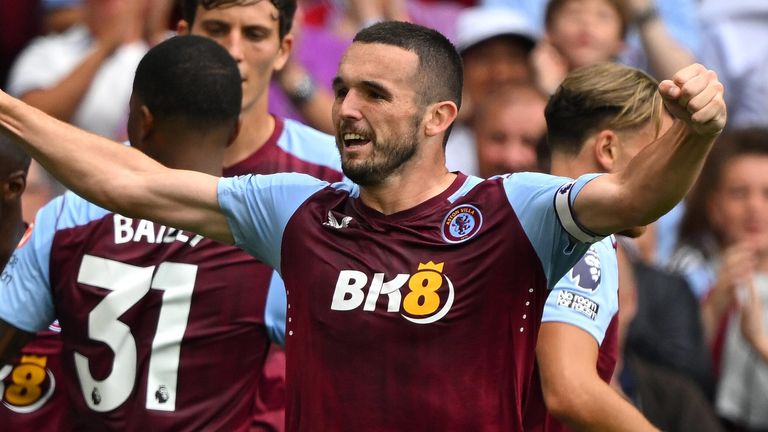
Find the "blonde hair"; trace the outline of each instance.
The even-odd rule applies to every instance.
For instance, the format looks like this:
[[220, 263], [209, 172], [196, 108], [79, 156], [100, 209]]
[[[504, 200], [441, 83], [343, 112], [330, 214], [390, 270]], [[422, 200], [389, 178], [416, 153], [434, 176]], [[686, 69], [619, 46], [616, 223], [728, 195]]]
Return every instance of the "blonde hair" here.
[[575, 69], [569, 74], [549, 101], [545, 113], [548, 129], [548, 141], [553, 150], [565, 151], [573, 154], [579, 152], [585, 140], [590, 134], [603, 129], [609, 129], [621, 132], [645, 126], [650, 122], [654, 125], [656, 137], [660, 132], [664, 107], [662, 98], [658, 91], [658, 82], [646, 73], [638, 69], [614, 63], [600, 63]]

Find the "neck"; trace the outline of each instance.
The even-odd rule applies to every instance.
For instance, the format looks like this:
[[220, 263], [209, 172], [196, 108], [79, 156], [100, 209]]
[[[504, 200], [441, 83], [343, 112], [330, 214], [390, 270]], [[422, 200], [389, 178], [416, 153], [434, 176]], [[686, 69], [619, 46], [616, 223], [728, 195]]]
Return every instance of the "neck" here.
[[20, 205], [10, 209], [2, 209], [3, 221], [7, 222], [0, 225], [0, 272], [5, 266], [5, 265], [16, 248], [24, 233], [25, 229], [25, 225], [21, 217], [21, 210]]
[[445, 191], [456, 178], [456, 174], [449, 172], [444, 163], [444, 156], [438, 159], [439, 163], [435, 163], [435, 159], [423, 158], [416, 159], [418, 155], [404, 165], [399, 171], [391, 175], [378, 185], [361, 187], [360, 197], [363, 203], [369, 207], [387, 215], [409, 209]]
[[240, 117], [241, 121], [240, 130], [236, 139], [226, 150], [224, 156], [224, 166], [231, 166], [244, 160], [264, 145], [274, 131], [275, 127], [275, 120], [268, 110], [268, 98], [262, 97], [251, 106], [245, 108], [242, 112]]
[[603, 170], [594, 163], [585, 162], [583, 157], [579, 157], [578, 155], [571, 155], [558, 152], [553, 152], [551, 159], [551, 174], [554, 175], [566, 177], [575, 178], [587, 173], [602, 172]]
[[[163, 141], [157, 141], [161, 144], [152, 146], [154, 153], [148, 153], [152, 158], [169, 167], [176, 169], [195, 171], [215, 176], [221, 176], [223, 166], [222, 162], [224, 157], [225, 145], [229, 131], [209, 129], [205, 132], [196, 131], [182, 132], [184, 129], [173, 127], [163, 132], [158, 129], [158, 137]], [[194, 143], [194, 150], [190, 150], [190, 143]]]

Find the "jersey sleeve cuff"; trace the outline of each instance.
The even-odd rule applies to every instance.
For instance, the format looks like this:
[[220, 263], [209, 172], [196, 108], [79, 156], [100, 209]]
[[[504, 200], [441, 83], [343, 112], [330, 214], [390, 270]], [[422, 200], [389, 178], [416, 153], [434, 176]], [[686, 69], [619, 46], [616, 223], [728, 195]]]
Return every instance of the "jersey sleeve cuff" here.
[[594, 243], [600, 240], [606, 236], [599, 235], [590, 231], [578, 223], [573, 212], [573, 203], [576, 197], [586, 183], [596, 178], [599, 174], [583, 176], [578, 179], [563, 185], [555, 195], [555, 207], [558, 218], [563, 227], [570, 236], [583, 243]]

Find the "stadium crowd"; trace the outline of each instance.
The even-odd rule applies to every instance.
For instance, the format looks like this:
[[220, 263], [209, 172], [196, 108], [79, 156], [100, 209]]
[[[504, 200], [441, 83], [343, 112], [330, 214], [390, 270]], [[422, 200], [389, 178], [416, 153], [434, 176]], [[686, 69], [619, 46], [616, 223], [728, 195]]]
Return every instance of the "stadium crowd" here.
[[[566, 430], [768, 431], [768, 92], [768, 2], [751, 0], [0, 0], [0, 90], [0, 129], [0, 269], [0, 429], [24, 431], [139, 430], [305, 431], [340, 430]], [[297, 175], [249, 176], [301, 172], [324, 182]], [[225, 176], [218, 186], [205, 179]]]

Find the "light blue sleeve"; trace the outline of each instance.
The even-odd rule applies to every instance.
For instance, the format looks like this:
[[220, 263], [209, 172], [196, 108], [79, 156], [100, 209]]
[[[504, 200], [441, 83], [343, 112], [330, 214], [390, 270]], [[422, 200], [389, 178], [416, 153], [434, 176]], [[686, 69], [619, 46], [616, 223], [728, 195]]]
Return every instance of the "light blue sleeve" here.
[[265, 322], [270, 339], [281, 346], [285, 346], [285, 336], [287, 305], [287, 297], [283, 280], [275, 270], [272, 275], [268, 292], [265, 310]]
[[61, 196], [40, 209], [37, 215], [34, 227], [28, 241], [14, 252], [0, 277], [0, 318], [18, 329], [33, 333], [46, 329], [55, 319], [55, 312], [52, 294], [50, 287], [50, 261], [51, 247], [63, 201]]
[[601, 344], [611, 321], [618, 310], [618, 265], [612, 236], [590, 246], [586, 253], [563, 278], [559, 280], [550, 293], [545, 304], [542, 322], [560, 322], [572, 325], [589, 333]]
[[584, 185], [600, 174], [586, 174], [575, 180], [567, 178], [535, 173], [516, 173], [504, 178], [504, 186], [508, 199], [542, 264], [550, 288], [579, 260], [591, 244], [602, 239], [580, 227], [575, 221], [571, 206]]
[[218, 198], [220, 207], [226, 216], [236, 245], [267, 264], [279, 271], [283, 233], [288, 222], [297, 209], [313, 194], [329, 185], [328, 183], [304, 174], [289, 173], [268, 175], [249, 175], [232, 178], [220, 178], [218, 185]]

